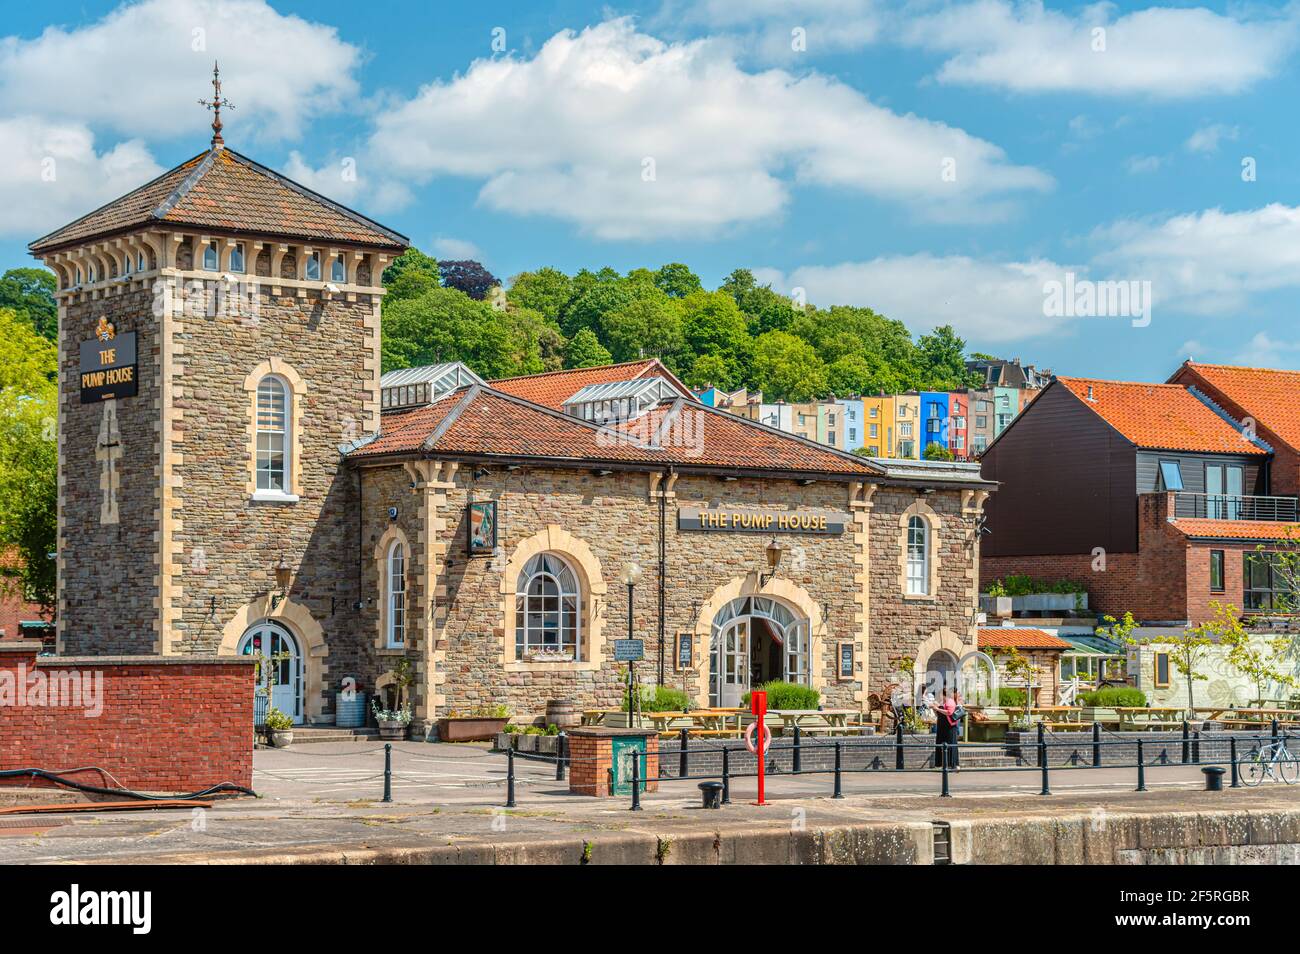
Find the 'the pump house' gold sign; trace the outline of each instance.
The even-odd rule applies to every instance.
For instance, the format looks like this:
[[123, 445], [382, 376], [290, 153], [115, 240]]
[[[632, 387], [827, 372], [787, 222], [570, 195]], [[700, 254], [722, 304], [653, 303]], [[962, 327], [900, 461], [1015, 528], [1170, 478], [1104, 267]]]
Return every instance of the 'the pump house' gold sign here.
[[714, 508], [680, 507], [678, 515], [678, 528], [683, 531], [701, 531], [774, 534], [781, 533], [836, 535], [843, 533], [848, 520], [848, 513], [809, 509], [781, 511], [767, 511], [739, 508], [718, 507]]
[[138, 390], [136, 332], [115, 333], [111, 323], [101, 321], [96, 338], [80, 344], [81, 403], [95, 403], [106, 399], [135, 396]]

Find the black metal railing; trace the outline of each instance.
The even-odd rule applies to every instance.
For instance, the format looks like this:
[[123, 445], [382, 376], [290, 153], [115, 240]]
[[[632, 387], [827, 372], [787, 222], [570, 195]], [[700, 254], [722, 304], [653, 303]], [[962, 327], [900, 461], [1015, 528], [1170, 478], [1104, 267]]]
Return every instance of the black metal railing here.
[[1297, 497], [1215, 494], [1176, 492], [1175, 497], [1174, 518], [1199, 518], [1227, 520], [1294, 522], [1298, 519]]

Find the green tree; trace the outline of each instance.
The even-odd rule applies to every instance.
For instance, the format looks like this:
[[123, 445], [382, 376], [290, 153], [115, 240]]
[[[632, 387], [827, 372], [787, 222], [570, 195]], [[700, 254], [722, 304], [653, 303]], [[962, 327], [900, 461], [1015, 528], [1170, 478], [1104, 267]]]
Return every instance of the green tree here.
[[390, 286], [401, 277], [409, 272], [417, 272], [422, 273], [432, 278], [435, 285], [441, 285], [441, 278], [437, 260], [414, 247], [410, 247], [391, 263], [383, 272], [382, 281], [385, 287]]
[[838, 396], [875, 394], [880, 392], [895, 393], [904, 390], [893, 370], [881, 355], [874, 353], [864, 354], [846, 354], [830, 363], [827, 370], [827, 382], [830, 392]]
[[529, 367], [540, 368], [540, 357], [512, 331], [510, 319], [486, 303], [473, 300], [459, 290], [438, 287], [412, 297], [385, 303], [383, 315], [382, 357], [384, 370], [422, 366], [452, 361], [461, 361], [487, 379], [512, 376]]
[[22, 267], [8, 270], [0, 278], [0, 309], [8, 309], [26, 317], [38, 334], [50, 341], [57, 341], [57, 308], [54, 295], [58, 284], [53, 273], [43, 268]]
[[569, 341], [566, 353], [565, 367], [572, 369], [600, 366], [611, 363], [611, 353], [603, 347], [593, 331], [588, 328], [583, 328]]
[[1275, 687], [1294, 688], [1298, 682], [1288, 663], [1292, 640], [1285, 635], [1251, 634], [1246, 631], [1236, 607], [1212, 600], [1209, 605], [1212, 613], [1211, 620], [1206, 624], [1212, 637], [1227, 650], [1227, 662], [1255, 684], [1256, 700], [1266, 700]]
[[955, 456], [951, 450], [936, 442], [930, 442], [925, 448], [922, 455], [924, 459], [934, 461], [951, 461], [955, 459]]
[[49, 610], [53, 607], [56, 574], [54, 561], [48, 557], [57, 547], [57, 354], [55, 346], [33, 328], [28, 317], [7, 308], [0, 310], [0, 585], [11, 595], [26, 596]]
[[765, 398], [798, 402], [808, 401], [825, 394], [827, 382], [826, 368], [814, 349], [807, 342], [786, 332], [770, 331], [758, 337], [753, 345], [750, 378], [753, 386], [764, 393]]
[[670, 263], [661, 267], [654, 275], [653, 281], [658, 288], [670, 297], [675, 298], [683, 298], [694, 292], [702, 290], [702, 285], [698, 276], [685, 265], [680, 263]]
[[675, 371], [676, 359], [685, 347], [685, 340], [681, 312], [676, 302], [659, 294], [658, 296], [637, 298], [602, 316], [603, 341], [615, 361], [626, 361], [646, 357], [657, 357]]
[[732, 297], [726, 293], [699, 291], [691, 294], [681, 300], [683, 327], [687, 350], [692, 356], [717, 355], [726, 364], [729, 379], [734, 381], [740, 377], [740, 370], [747, 362], [749, 349], [752, 343], [745, 318]]
[[699, 390], [715, 387], [725, 390], [733, 389], [736, 385], [731, 370], [721, 356], [714, 354], [709, 354], [696, 357], [683, 379], [684, 383], [689, 387]]
[[1126, 612], [1121, 621], [1110, 615], [1103, 618], [1109, 626], [1096, 629], [1098, 634], [1116, 639], [1125, 645], [1134, 647], [1157, 646], [1162, 650], [1167, 650], [1171, 664], [1187, 681], [1187, 707], [1189, 711], [1194, 707], [1194, 682], [1207, 680], [1208, 676], [1200, 671], [1201, 665], [1211, 653], [1224, 624], [1222, 618], [1217, 616], [1194, 627], [1188, 627], [1182, 633], [1141, 638], [1131, 635], [1138, 629], [1131, 612]]
[[573, 279], [561, 271], [551, 267], [545, 267], [534, 271], [520, 273], [512, 279], [507, 295], [511, 304], [538, 312], [547, 320], [558, 327], [565, 309], [574, 295], [575, 287]]
[[935, 329], [932, 334], [921, 337], [918, 343], [921, 369], [925, 381], [919, 386], [923, 389], [939, 391], [958, 390], [978, 383], [978, 377], [966, 369], [965, 342], [946, 324]]
[[561, 327], [566, 337], [573, 338], [582, 329], [589, 329], [599, 337], [603, 330], [603, 320], [605, 315], [629, 304], [641, 294], [656, 292], [652, 284], [635, 282], [617, 275], [598, 279], [590, 288], [575, 297], [564, 312]]

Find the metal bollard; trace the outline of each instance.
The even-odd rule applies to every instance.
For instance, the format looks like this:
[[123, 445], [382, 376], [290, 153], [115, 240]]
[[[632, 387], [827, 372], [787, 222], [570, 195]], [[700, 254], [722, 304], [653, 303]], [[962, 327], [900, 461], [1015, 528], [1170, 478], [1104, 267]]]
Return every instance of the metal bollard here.
[[1236, 738], [1232, 737], [1229, 741], [1230, 749], [1231, 775], [1231, 783], [1230, 787], [1235, 788], [1241, 787], [1237, 754]]
[[1137, 741], [1138, 785], [1136, 791], [1141, 792], [1147, 791], [1145, 780], [1145, 768], [1143, 752], [1143, 743], [1141, 737]]
[[392, 802], [391, 789], [392, 768], [391, 763], [392, 747], [391, 743], [385, 743], [384, 791], [382, 801], [386, 803]]
[[724, 744], [722, 748], [722, 783], [723, 787], [721, 800], [724, 805], [730, 804], [729, 751], [728, 747]]
[[1190, 763], [1190, 724], [1185, 718], [1182, 722], [1182, 737], [1181, 762], [1185, 765]]
[[941, 797], [951, 797], [950, 789], [949, 770], [949, 761], [945, 754], [941, 759]]
[[798, 724], [796, 723], [793, 734], [792, 759], [792, 773], [797, 774], [801, 773], [801, 730]]
[[1192, 747], [1192, 764], [1199, 764], [1201, 760], [1200, 755], [1200, 739], [1201, 735], [1200, 730], [1195, 730], [1193, 734]]
[[843, 797], [842, 790], [842, 782], [841, 743], [836, 741], [834, 747], [834, 789], [833, 798], [839, 799]]
[[1044, 747], [1045, 743], [1044, 726], [1041, 720], [1037, 725], [1037, 744], [1040, 768], [1043, 763], [1045, 750]]
[[632, 755], [631, 768], [632, 802], [631, 811], [641, 811], [640, 796], [640, 778], [639, 767], [642, 752], [634, 751]]
[[555, 780], [560, 781], [565, 780], [565, 762], [567, 755], [568, 742], [566, 733], [560, 732], [557, 737], [556, 769]]
[[1040, 795], [1051, 795], [1049, 783], [1049, 770], [1046, 745], [1046, 742], [1040, 742], [1039, 761], [1041, 768], [1041, 788]]
[[896, 723], [895, 742], [896, 755], [895, 758], [895, 770], [902, 771], [905, 767], [905, 761], [903, 745], [903, 728], [901, 720]]
[[1100, 767], [1102, 757], [1101, 734], [1101, 728], [1100, 723], [1094, 722], [1092, 728], [1092, 763], [1094, 767]]
[[1277, 718], [1273, 717], [1271, 721], [1271, 732], [1272, 740], [1276, 742], [1279, 735], [1279, 723]]
[[510, 808], [516, 807], [515, 784], [514, 749], [507, 749], [507, 798], [505, 807]]
[[679, 746], [679, 778], [686, 778], [689, 774], [688, 770], [689, 764], [688, 747], [689, 733], [688, 728], [684, 727], [680, 729]]

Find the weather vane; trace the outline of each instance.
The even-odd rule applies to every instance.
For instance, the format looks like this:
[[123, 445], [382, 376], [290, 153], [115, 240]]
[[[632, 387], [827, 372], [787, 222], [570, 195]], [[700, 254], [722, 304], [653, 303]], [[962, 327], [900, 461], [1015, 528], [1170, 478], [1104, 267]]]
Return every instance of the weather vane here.
[[223, 126], [220, 116], [220, 111], [223, 106], [232, 109], [236, 107], [222, 96], [218, 62], [214, 61], [213, 80], [214, 98], [210, 100], [200, 99], [198, 103], [208, 109], [212, 110], [214, 115], [212, 124], [213, 136], [211, 143], [212, 147], [224, 146], [224, 141], [221, 133]]

